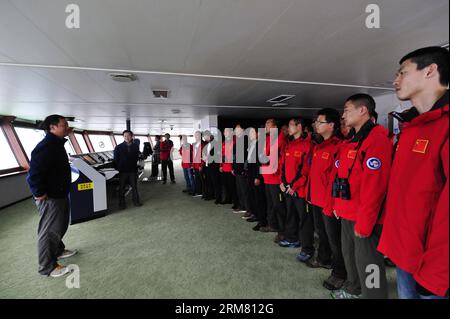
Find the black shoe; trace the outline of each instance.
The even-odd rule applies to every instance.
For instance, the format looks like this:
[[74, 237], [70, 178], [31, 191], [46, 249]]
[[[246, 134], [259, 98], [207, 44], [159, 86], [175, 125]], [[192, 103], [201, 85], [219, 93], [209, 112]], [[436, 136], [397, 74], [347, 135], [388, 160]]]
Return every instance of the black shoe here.
[[258, 224], [252, 228], [252, 230], [257, 231], [259, 231], [262, 226], [259, 224]]
[[168, 182], [164, 181], [163, 180], [162, 184], [166, 184]]
[[181, 191], [184, 193], [189, 193], [189, 190], [185, 189]]
[[134, 202], [134, 206], [139, 207], [143, 206], [143, 204], [139, 202], [136, 202], [135, 204]]
[[233, 207], [232, 205], [232, 210], [239, 210], [239, 207], [234, 205]]
[[173, 181], [172, 179], [171, 184], [175, 184], [176, 183], [174, 179]]
[[326, 279], [323, 283], [323, 287], [327, 289], [328, 290], [333, 291], [341, 289], [345, 281], [344, 279], [341, 279], [331, 275], [330, 277]]
[[257, 222], [258, 221], [255, 217], [251, 217], [245, 220], [248, 222]]
[[311, 258], [311, 259], [305, 262], [306, 266], [307, 266], [310, 268], [317, 268], [332, 269], [332, 267], [331, 262], [323, 263], [319, 261], [315, 258]]

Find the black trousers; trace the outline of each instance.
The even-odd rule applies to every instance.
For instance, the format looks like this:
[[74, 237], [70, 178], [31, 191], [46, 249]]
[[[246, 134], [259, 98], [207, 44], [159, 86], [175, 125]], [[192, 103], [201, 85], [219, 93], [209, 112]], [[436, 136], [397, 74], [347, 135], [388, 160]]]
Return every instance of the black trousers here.
[[364, 299], [387, 299], [388, 295], [386, 273], [384, 261], [384, 257], [377, 249], [382, 229], [381, 225], [376, 225], [371, 236], [366, 238], [359, 238], [355, 236], [354, 231], [355, 222], [343, 219], [342, 222], [342, 250], [347, 272], [347, 279], [342, 288], [349, 293], [359, 295], [361, 292]]
[[268, 225], [274, 229], [278, 229], [280, 235], [284, 236], [284, 231], [286, 216], [286, 209], [285, 204], [284, 197], [280, 189], [279, 184], [265, 184], [267, 215]]
[[248, 191], [249, 193], [248, 184], [248, 180], [246, 175], [236, 175], [236, 185], [239, 204], [239, 207], [244, 210], [249, 211], [250, 209], [250, 205]]
[[38, 241], [37, 245], [38, 251], [38, 261], [39, 265], [38, 272], [43, 275], [49, 275], [57, 265], [57, 257], [63, 253], [65, 246], [62, 240], [68, 228], [70, 219], [70, 204], [68, 198], [58, 199], [49, 198], [44, 201], [35, 201], [40, 217], [38, 229]]
[[315, 252], [314, 243], [314, 221], [312, 212], [307, 212], [306, 203], [304, 199], [299, 197], [295, 198], [285, 194], [287, 213], [285, 227], [285, 239], [292, 242], [300, 240], [302, 249], [301, 251], [313, 256]]
[[195, 195], [199, 195], [203, 194], [203, 183], [202, 172], [194, 169], [193, 171], [194, 175], [195, 183]]
[[152, 163], [151, 173], [151, 177], [158, 177], [159, 171], [159, 164], [157, 161], [156, 163]]
[[216, 163], [212, 163], [208, 165], [207, 170], [207, 177], [208, 193], [210, 197], [214, 198], [216, 202], [222, 202], [222, 188], [220, 176], [220, 165]]
[[236, 180], [234, 175], [230, 172], [223, 172], [221, 176], [225, 192], [225, 202], [228, 203], [232, 203], [234, 207], [239, 207], [239, 203], [237, 194], [236, 189]]
[[314, 205], [310, 205], [312, 211], [314, 223], [314, 228], [319, 238], [319, 242], [318, 249], [317, 259], [321, 262], [325, 264], [330, 264], [332, 257], [332, 253], [327, 234], [323, 217], [322, 208]]
[[268, 222], [267, 221], [267, 212], [265, 194], [264, 183], [263, 185], [262, 180], [260, 186], [255, 186], [253, 178], [248, 178], [248, 186], [249, 190], [248, 194], [249, 196], [250, 210], [255, 216], [258, 221], [258, 224], [263, 227], [267, 226]]
[[125, 203], [125, 188], [127, 184], [131, 186], [132, 190], [132, 199], [134, 203], [136, 203], [140, 202], [137, 185], [137, 172], [120, 172], [119, 175], [119, 182], [120, 186], [119, 191], [119, 201], [121, 204]]
[[328, 240], [332, 254], [332, 275], [340, 279], [347, 279], [347, 274], [344, 261], [342, 253], [341, 234], [341, 220], [334, 217], [329, 217], [322, 213], [322, 216]]
[[167, 181], [167, 168], [169, 168], [169, 172], [171, 181], [175, 181], [174, 171], [173, 162], [172, 160], [163, 160], [162, 162], [163, 180], [163, 181]]

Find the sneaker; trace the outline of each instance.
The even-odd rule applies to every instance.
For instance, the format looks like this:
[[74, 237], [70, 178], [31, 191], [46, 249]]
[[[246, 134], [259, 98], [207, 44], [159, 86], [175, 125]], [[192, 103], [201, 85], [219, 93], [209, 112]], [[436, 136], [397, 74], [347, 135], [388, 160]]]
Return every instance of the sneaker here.
[[297, 258], [298, 261], [306, 263], [308, 261], [312, 258], [312, 256], [302, 251], [302, 252], [299, 253], [296, 258]]
[[202, 197], [202, 194], [195, 194], [191, 196], [194, 198]]
[[338, 289], [340, 290], [332, 291], [331, 293], [331, 297], [334, 299], [359, 299], [362, 297], [359, 295], [354, 295], [349, 293], [342, 289]]
[[254, 217], [254, 215], [249, 212], [246, 213], [240, 218], [244, 219], [248, 219]]
[[57, 265], [49, 275], [50, 277], [57, 278], [65, 275], [69, 273], [70, 271], [68, 267], [57, 264]]
[[245, 210], [240, 210], [237, 212], [246, 214], [248, 212]]
[[247, 211], [237, 210], [233, 210], [233, 213], [238, 214], [244, 213]]
[[307, 266], [311, 268], [317, 268], [332, 269], [332, 267], [331, 263], [323, 263], [318, 260], [316, 259], [318, 258], [312, 258], [306, 262], [306, 266]]
[[286, 240], [282, 240], [278, 243], [280, 247], [287, 248], [299, 248], [300, 246], [300, 241], [290, 242]]
[[79, 252], [75, 249], [76, 250], [64, 250], [62, 254], [56, 258], [59, 260], [60, 259], [63, 259], [71, 257], [78, 253]]
[[341, 289], [345, 281], [346, 280], [342, 279], [336, 277], [332, 275], [330, 275], [323, 283], [323, 287], [327, 289], [328, 290], [332, 291]]
[[246, 220], [248, 222], [256, 222], [259, 220], [255, 217], [251, 217]]
[[232, 208], [232, 210], [238, 211], [239, 209], [239, 207], [238, 206], [234, 206], [234, 205], [230, 208]]

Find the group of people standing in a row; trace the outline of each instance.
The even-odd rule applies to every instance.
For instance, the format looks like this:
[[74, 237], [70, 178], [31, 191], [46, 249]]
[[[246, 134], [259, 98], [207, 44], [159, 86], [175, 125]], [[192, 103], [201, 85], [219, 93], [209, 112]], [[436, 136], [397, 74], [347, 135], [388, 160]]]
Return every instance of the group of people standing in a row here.
[[[292, 118], [274, 142], [269, 135], [270, 130], [278, 127], [275, 118], [268, 119], [265, 124], [266, 139], [263, 147], [259, 146], [258, 132], [251, 128], [245, 134], [242, 126], [237, 124], [234, 129], [224, 129], [224, 143], [219, 143], [210, 132], [195, 132], [195, 142], [191, 145], [183, 135], [180, 151], [187, 189], [183, 192], [208, 200], [215, 200], [216, 205], [231, 204], [234, 213], [244, 213], [243, 218], [250, 222], [257, 222], [254, 231], [276, 232], [275, 242], [282, 247], [301, 248], [297, 258], [309, 267], [331, 269], [331, 274], [323, 283], [324, 287], [332, 291], [332, 297], [337, 299], [368, 298], [388, 298], [388, 292], [384, 258], [389, 258], [397, 266], [397, 285], [399, 298], [412, 298], [435, 299], [448, 297], [448, 221], [449, 213], [448, 190], [448, 134], [449, 130], [448, 81], [448, 50], [434, 47], [417, 50], [404, 57], [394, 83], [398, 97], [402, 101], [411, 101], [414, 107], [396, 116], [401, 122], [402, 132], [400, 136], [392, 136], [387, 129], [377, 123], [374, 98], [366, 94], [356, 94], [346, 99], [343, 114], [334, 109], [323, 109], [318, 112], [313, 125], [314, 133], [308, 132], [303, 118]], [[275, 154], [278, 158], [278, 167], [271, 173], [264, 173], [262, 169], [271, 164], [259, 160]], [[242, 161], [238, 160], [239, 145], [244, 145]], [[319, 245], [314, 245], [316, 232]], [[215, 152], [221, 152], [218, 160]], [[264, 154], [257, 154], [261, 148]]]

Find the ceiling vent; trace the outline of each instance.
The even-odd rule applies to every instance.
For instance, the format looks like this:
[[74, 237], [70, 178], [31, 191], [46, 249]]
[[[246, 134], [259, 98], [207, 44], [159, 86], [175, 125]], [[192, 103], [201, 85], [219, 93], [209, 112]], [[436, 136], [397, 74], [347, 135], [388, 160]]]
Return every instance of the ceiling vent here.
[[286, 101], [295, 97], [295, 95], [290, 95], [282, 94], [284, 95], [280, 95], [269, 100], [266, 102], [273, 103], [280, 103]]
[[132, 82], [137, 80], [137, 76], [135, 74], [127, 73], [109, 73], [110, 78], [115, 81], [122, 82]]
[[154, 98], [162, 99], [166, 99], [168, 98], [169, 90], [163, 89], [152, 89], [152, 91]]

